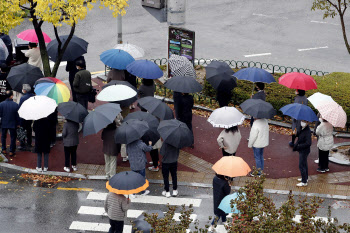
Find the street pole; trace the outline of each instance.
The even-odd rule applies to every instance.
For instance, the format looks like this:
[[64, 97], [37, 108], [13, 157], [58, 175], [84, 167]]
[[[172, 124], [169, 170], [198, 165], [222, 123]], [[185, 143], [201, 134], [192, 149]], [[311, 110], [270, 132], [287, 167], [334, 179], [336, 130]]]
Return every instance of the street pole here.
[[167, 21], [169, 26], [184, 26], [186, 22], [186, 6], [187, 0], [168, 0], [167, 3], [167, 10], [168, 8], [167, 17]]
[[122, 44], [123, 43], [122, 36], [122, 16], [119, 14], [117, 17], [117, 42], [118, 44]]

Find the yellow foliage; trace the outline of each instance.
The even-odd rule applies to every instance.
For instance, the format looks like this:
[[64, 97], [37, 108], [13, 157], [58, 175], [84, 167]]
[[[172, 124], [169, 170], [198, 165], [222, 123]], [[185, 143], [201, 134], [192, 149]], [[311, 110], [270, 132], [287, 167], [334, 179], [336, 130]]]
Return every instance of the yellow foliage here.
[[[19, 25], [20, 25], [23, 20], [23, 18], [24, 12], [20, 9], [18, 5], [18, 1], [17, 0], [17, 5], [13, 5], [12, 1], [2, 0], [0, 0], [0, 32], [7, 34], [9, 30]], [[24, 0], [21, 1], [25, 2]]]

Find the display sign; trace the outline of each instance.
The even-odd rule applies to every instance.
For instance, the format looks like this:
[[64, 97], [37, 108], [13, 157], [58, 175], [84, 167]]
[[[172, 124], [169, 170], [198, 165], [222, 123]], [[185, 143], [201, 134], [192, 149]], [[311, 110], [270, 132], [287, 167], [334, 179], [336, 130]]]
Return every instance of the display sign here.
[[195, 54], [195, 32], [183, 28], [169, 27], [168, 52], [168, 59], [173, 54], [179, 55], [188, 58], [192, 63], [194, 62]]

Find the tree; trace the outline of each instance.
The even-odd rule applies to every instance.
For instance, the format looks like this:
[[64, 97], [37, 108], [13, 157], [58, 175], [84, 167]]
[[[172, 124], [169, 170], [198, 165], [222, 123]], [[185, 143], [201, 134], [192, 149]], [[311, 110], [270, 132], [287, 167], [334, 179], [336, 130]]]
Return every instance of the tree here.
[[[7, 33], [12, 29], [19, 25], [23, 20], [23, 16], [27, 15], [32, 23], [38, 38], [41, 56], [43, 63], [44, 75], [48, 77], [55, 77], [60, 63], [64, 53], [70, 41], [74, 34], [76, 26], [80, 20], [82, 20], [86, 17], [88, 10], [92, 10], [97, 0], [1, 0], [0, 9], [0, 32]], [[52, 72], [49, 64], [49, 60], [43, 34], [41, 27], [44, 22], [52, 24], [58, 44], [58, 56], [53, 68]], [[125, 14], [125, 9], [128, 5], [126, 0], [100, 0], [99, 9], [106, 7], [111, 10], [114, 17]], [[68, 37], [64, 45], [60, 40], [58, 30], [63, 24], [69, 25], [71, 29]]]
[[313, 4], [311, 9], [315, 11], [316, 10], [320, 10], [324, 11], [323, 19], [330, 17], [333, 18], [337, 15], [339, 15], [341, 24], [343, 37], [348, 53], [350, 54], [350, 47], [348, 39], [347, 40], [346, 28], [344, 20], [344, 15], [350, 3], [350, 0], [314, 0]]

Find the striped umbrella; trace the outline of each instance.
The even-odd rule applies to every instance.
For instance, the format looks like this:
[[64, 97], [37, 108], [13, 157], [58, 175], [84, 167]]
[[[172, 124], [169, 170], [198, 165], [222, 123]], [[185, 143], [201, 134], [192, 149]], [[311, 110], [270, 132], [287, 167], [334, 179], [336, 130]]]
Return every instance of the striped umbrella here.
[[56, 78], [48, 77], [44, 77], [46, 78], [41, 78], [36, 81], [34, 87], [35, 87], [34, 92], [38, 95], [42, 95], [46, 96], [55, 100], [57, 104], [69, 101], [70, 97], [70, 91], [66, 85], [60, 80]]
[[186, 57], [173, 54], [172, 54], [169, 59], [168, 62], [173, 76], [188, 76], [196, 78], [196, 73], [193, 67], [193, 65]]

